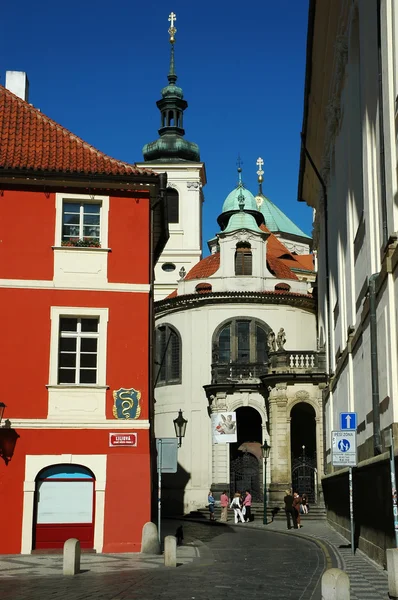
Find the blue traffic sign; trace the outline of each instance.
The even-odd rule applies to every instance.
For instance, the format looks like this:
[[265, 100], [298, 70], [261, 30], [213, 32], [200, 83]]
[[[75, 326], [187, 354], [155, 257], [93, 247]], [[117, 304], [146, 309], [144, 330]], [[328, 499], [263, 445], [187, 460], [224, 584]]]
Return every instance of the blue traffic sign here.
[[346, 413], [340, 413], [340, 429], [343, 430], [356, 430], [357, 428], [357, 413], [355, 412], [350, 412]]

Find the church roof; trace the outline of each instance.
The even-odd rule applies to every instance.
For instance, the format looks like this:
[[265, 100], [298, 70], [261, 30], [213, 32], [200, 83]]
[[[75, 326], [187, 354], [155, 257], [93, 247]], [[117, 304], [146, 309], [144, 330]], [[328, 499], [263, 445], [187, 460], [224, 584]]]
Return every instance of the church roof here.
[[134, 165], [117, 160], [106, 155], [81, 139], [2, 86], [0, 86], [0, 170], [27, 170], [31, 171], [71, 173], [93, 175], [110, 175], [123, 176], [155, 174], [148, 169], [141, 169]]
[[[263, 225], [259, 228], [270, 234], [267, 240], [267, 261], [269, 269], [277, 278], [286, 279], [298, 280], [298, 276], [290, 269], [295, 267], [300, 268], [303, 266], [296, 260], [296, 258], [283, 244], [275, 235], [269, 232], [268, 228]], [[220, 253], [216, 252], [203, 259], [192, 268], [186, 275], [185, 280], [204, 279], [216, 273], [220, 265]]]
[[242, 210], [238, 211], [240, 212], [235, 212], [230, 218], [226, 227], [223, 231], [223, 233], [227, 233], [243, 229], [253, 231], [259, 233], [259, 227], [256, 222], [255, 218], [250, 214]]
[[243, 195], [244, 201], [244, 210], [259, 211], [254, 197], [252, 193], [244, 187], [242, 183], [240, 182], [235, 189], [230, 192], [223, 203], [222, 212], [223, 213], [231, 211], [236, 211], [240, 209], [239, 200]]
[[262, 194], [259, 194], [256, 198], [256, 203], [260, 212], [264, 215], [265, 223], [270, 231], [284, 233], [311, 239], [312, 238], [306, 234], [288, 217], [271, 201]]

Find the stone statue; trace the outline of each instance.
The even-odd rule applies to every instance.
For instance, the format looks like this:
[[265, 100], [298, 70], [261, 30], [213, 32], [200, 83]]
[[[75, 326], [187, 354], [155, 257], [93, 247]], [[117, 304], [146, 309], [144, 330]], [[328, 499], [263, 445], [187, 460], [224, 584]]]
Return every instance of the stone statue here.
[[278, 348], [278, 350], [284, 350], [284, 345], [286, 342], [286, 337], [285, 333], [284, 328], [280, 328], [280, 329], [277, 335], [276, 341]]
[[276, 347], [275, 334], [273, 330], [270, 330], [268, 334], [267, 341], [268, 347], [268, 351], [270, 352], [274, 352], [276, 351]]

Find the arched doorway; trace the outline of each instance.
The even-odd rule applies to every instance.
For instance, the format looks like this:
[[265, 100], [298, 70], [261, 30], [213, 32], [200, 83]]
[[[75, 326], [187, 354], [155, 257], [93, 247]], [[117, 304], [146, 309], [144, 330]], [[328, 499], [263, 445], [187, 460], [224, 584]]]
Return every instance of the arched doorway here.
[[91, 471], [80, 465], [54, 465], [43, 470], [38, 474], [36, 481], [34, 531], [33, 530], [34, 549], [62, 548], [65, 541], [70, 538], [78, 538], [82, 548], [93, 548], [94, 540], [94, 523], [95, 505], [94, 501], [95, 485], [95, 479]]
[[291, 460], [292, 470], [291, 477], [294, 491], [298, 491], [300, 495], [305, 493], [308, 497], [311, 503], [316, 502], [316, 467], [317, 463], [316, 446], [316, 432], [315, 409], [309, 404], [304, 402], [300, 402], [293, 407], [291, 411]]
[[263, 497], [262, 470], [261, 450], [262, 440], [262, 422], [260, 414], [253, 408], [249, 407], [241, 407], [236, 410], [237, 426], [237, 442], [230, 444], [230, 492], [231, 496], [238, 490], [242, 492], [248, 488], [251, 492], [253, 501], [262, 501]]

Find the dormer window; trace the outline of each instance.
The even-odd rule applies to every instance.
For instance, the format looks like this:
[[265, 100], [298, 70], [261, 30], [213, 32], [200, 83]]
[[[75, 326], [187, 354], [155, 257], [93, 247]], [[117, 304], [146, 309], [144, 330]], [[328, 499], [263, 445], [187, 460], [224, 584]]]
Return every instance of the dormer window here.
[[235, 275], [244, 276], [252, 275], [252, 254], [251, 245], [246, 242], [241, 242], [236, 245], [235, 260]]

